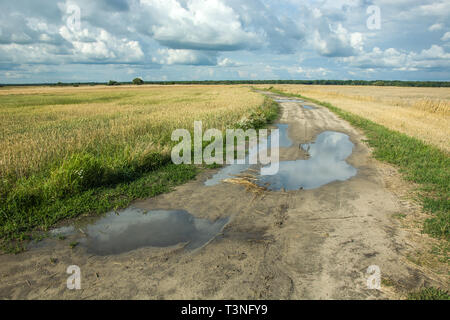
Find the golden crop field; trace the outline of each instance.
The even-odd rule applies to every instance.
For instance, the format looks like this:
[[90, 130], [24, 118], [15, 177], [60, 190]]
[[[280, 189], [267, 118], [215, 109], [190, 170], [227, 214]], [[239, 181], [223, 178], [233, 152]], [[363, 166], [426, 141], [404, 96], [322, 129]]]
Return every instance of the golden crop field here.
[[277, 85], [273, 87], [288, 93], [299, 94], [321, 101], [328, 102], [339, 108], [363, 117], [390, 128], [414, 137], [436, 146], [445, 151], [450, 151], [450, 88], [398, 87], [366, 86], [297, 85]]
[[222, 129], [235, 123], [251, 109], [261, 105], [264, 99], [261, 95], [251, 92], [249, 88], [238, 86], [121, 86], [114, 87], [97, 86], [93, 87], [48, 87], [0, 88], [0, 177], [22, 177], [38, 171], [77, 152], [87, 151], [98, 156], [113, 157], [125, 153], [131, 156], [155, 150], [160, 152], [169, 148], [171, 134], [174, 129], [181, 128], [192, 129], [194, 120], [202, 120], [204, 127], [212, 127]]

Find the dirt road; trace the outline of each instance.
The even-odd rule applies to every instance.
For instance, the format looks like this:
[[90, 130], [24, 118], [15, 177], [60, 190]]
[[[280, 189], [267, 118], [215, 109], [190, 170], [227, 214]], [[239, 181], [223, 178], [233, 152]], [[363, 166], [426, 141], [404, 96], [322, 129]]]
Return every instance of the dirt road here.
[[[193, 251], [186, 251], [182, 245], [168, 248], [143, 248], [116, 255], [101, 256], [90, 254], [81, 246], [69, 248], [70, 237], [65, 240], [49, 239], [21, 255], [0, 255], [0, 297], [11, 299], [271, 299], [373, 299], [400, 298], [399, 291], [416, 289], [423, 285], [435, 284], [438, 279], [431, 279], [405, 257], [410, 248], [403, 230], [393, 215], [408, 210], [386, 185], [384, 172], [371, 157], [362, 135], [348, 124], [323, 107], [312, 105], [315, 109], [305, 109], [297, 102], [283, 102], [280, 123], [289, 124], [288, 133], [293, 143], [291, 147], [280, 149], [281, 160], [298, 160], [306, 157], [299, 144], [313, 142], [322, 131], [334, 131], [347, 134], [354, 145], [353, 152], [345, 161], [357, 169], [357, 175], [345, 181], [336, 181], [311, 190], [250, 192], [243, 185], [227, 183], [210, 186], [203, 185], [217, 170], [210, 170], [199, 175], [196, 180], [179, 187], [173, 192], [134, 203], [135, 207], [147, 209], [185, 209], [196, 217], [212, 220], [230, 217], [230, 221], [221, 234], [205, 246]], [[67, 290], [66, 285], [68, 265], [78, 265], [81, 270], [81, 290]], [[379, 266], [383, 280], [381, 290], [368, 289], [366, 269], [372, 265]], [[388, 281], [395, 284], [395, 289], [384, 284]]]

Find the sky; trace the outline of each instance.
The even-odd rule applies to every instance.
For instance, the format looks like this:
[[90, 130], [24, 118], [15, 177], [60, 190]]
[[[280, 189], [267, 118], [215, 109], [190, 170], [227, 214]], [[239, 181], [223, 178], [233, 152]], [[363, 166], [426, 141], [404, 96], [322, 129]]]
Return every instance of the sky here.
[[105, 82], [109, 80], [126, 81], [139, 77], [146, 81], [205, 80], [327, 79], [404, 80], [450, 80], [450, 0], [444, 0], [236, 0], [0, 0], [0, 83]]

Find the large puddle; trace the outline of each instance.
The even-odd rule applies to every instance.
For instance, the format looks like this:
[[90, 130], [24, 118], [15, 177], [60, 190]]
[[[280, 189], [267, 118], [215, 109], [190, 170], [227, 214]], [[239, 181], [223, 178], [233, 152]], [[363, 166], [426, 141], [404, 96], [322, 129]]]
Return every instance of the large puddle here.
[[258, 184], [266, 187], [270, 190], [297, 190], [301, 188], [306, 189], [313, 189], [335, 181], [344, 181], [356, 175], [357, 169], [348, 164], [345, 160], [351, 155], [354, 145], [350, 140], [348, 136], [342, 133], [330, 131], [326, 131], [318, 135], [315, 142], [301, 145], [301, 148], [309, 154], [309, 158], [305, 160], [283, 161], [279, 163], [279, 170], [277, 174], [270, 176], [268, 175], [259, 177]]
[[[258, 152], [257, 146], [255, 146], [249, 150], [248, 154], [245, 159], [245, 164], [236, 164], [228, 165], [224, 167], [217, 173], [213, 175], [213, 177], [205, 181], [205, 186], [213, 186], [219, 184], [223, 180], [233, 177], [249, 169], [254, 164], [249, 164], [249, 159], [253, 156]], [[292, 146], [292, 142], [288, 134], [288, 124], [277, 124], [276, 126], [279, 130], [279, 147], [288, 147]], [[268, 136], [267, 147], [270, 148], [271, 144], [271, 136]], [[266, 145], [264, 140], [262, 145]]]
[[[318, 135], [315, 142], [307, 144], [302, 144], [301, 148], [308, 153], [309, 158], [304, 160], [280, 161], [279, 166], [278, 174], [259, 176], [257, 184], [273, 191], [284, 189], [285, 190], [314, 189], [335, 181], [345, 181], [356, 175], [357, 169], [347, 163], [345, 160], [351, 155], [354, 145], [350, 140], [348, 135], [342, 133], [330, 131], [325, 131]], [[216, 185], [225, 179], [232, 178], [241, 173], [249, 169], [252, 165], [248, 164], [248, 158], [253, 153], [258, 151], [256, 147], [249, 150], [249, 154], [246, 159], [246, 164], [239, 164], [229, 165], [223, 168], [211, 178], [205, 181], [205, 185], [210, 186]], [[288, 135], [288, 124], [277, 124], [280, 131], [280, 147], [289, 147], [293, 145]], [[268, 145], [270, 148], [270, 135]]]
[[[86, 247], [88, 252], [98, 255], [107, 255], [118, 254], [140, 248], [145, 247], [167, 247], [185, 243], [185, 249], [190, 250], [196, 249], [205, 245], [223, 230], [229, 219], [225, 218], [214, 221], [196, 218], [186, 211], [182, 210], [154, 210], [148, 211], [130, 207], [117, 213], [113, 212], [108, 214], [94, 223], [81, 229], [84, 237], [79, 240], [80, 245]], [[56, 235], [61, 234], [69, 234], [76, 231], [74, 227], [71, 227], [60, 230], [56, 229], [52, 233]]]

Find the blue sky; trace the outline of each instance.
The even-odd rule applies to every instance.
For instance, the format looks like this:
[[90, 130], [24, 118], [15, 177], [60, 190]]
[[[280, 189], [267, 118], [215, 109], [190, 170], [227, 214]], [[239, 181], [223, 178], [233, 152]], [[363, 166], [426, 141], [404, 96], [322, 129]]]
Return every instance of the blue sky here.
[[279, 0], [62, 0], [17, 0], [0, 2], [0, 83], [25, 83], [107, 81], [111, 79], [127, 82], [138, 76], [145, 80], [298, 79], [370, 79], [431, 80], [450, 80], [450, 0], [373, 0], [351, 0], [317, 1]]

